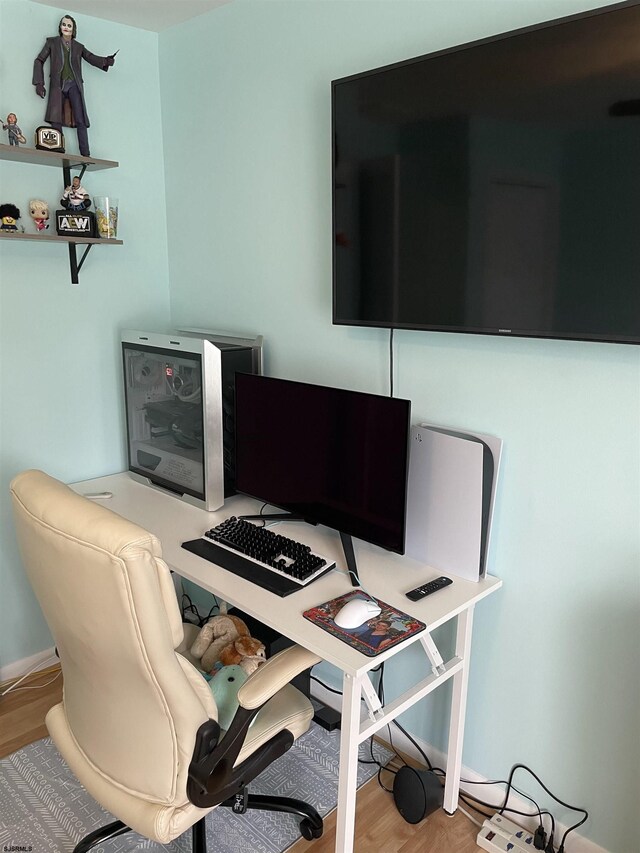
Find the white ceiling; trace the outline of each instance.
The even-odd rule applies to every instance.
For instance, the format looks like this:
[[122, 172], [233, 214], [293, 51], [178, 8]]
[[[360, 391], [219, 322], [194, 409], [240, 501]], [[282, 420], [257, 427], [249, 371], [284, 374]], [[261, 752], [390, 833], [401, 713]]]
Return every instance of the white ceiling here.
[[159, 32], [181, 22], [209, 11], [231, 0], [33, 0], [39, 3], [63, 9], [71, 14], [78, 13], [108, 20], [152, 31]]

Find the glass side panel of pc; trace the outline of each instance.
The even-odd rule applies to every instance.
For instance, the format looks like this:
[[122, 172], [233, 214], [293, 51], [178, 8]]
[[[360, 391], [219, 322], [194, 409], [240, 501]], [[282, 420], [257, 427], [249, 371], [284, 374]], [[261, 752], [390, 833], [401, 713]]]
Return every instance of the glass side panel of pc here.
[[123, 343], [123, 350], [129, 461], [131, 470], [171, 490], [180, 491], [204, 501], [205, 497], [204, 468], [202, 388], [202, 356], [198, 353], [179, 353], [155, 347]]
[[129, 467], [132, 476], [144, 483], [166, 491], [209, 511], [219, 508], [227, 497], [235, 493], [235, 450], [234, 401], [236, 373], [260, 370], [262, 339], [238, 339], [207, 333], [208, 337], [183, 331], [169, 334], [129, 330], [122, 332], [122, 344]]
[[410, 402], [401, 399], [255, 375], [237, 374], [236, 379], [236, 483], [238, 491], [303, 517], [307, 521], [320, 524], [399, 553], [404, 553], [410, 414]]

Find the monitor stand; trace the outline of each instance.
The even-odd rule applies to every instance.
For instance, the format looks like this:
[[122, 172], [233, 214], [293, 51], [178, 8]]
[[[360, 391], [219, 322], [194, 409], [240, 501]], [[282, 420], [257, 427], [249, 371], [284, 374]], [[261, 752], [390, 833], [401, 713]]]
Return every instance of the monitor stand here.
[[[362, 586], [359, 580], [353, 542], [351, 535], [339, 531], [340, 538], [345, 556], [348, 573], [353, 587], [358, 588]], [[303, 516], [284, 512], [286, 513], [281, 513], [246, 515], [239, 516], [241, 519], [250, 521], [257, 520], [302, 521], [312, 524], [317, 524], [317, 522], [309, 521]]]

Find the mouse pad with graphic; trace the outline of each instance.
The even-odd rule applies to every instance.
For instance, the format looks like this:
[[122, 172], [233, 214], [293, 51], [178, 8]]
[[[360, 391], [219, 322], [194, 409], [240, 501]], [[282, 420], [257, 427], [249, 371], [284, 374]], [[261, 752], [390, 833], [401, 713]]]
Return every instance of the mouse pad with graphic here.
[[346, 594], [303, 612], [304, 617], [350, 645], [367, 656], [374, 656], [418, 633], [426, 628], [426, 624], [380, 600], [376, 600], [382, 612], [355, 629], [345, 629], [335, 624], [334, 617], [346, 602], [358, 597], [368, 599], [373, 598], [358, 590], [353, 590]]

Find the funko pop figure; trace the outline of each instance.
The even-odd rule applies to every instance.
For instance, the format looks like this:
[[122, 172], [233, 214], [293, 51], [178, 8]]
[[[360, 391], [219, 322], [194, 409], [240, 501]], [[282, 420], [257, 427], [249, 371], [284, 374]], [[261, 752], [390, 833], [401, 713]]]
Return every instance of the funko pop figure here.
[[47, 202], [39, 199], [32, 199], [29, 203], [29, 214], [33, 221], [37, 231], [39, 232], [49, 228], [48, 219], [49, 221], [49, 208]]

